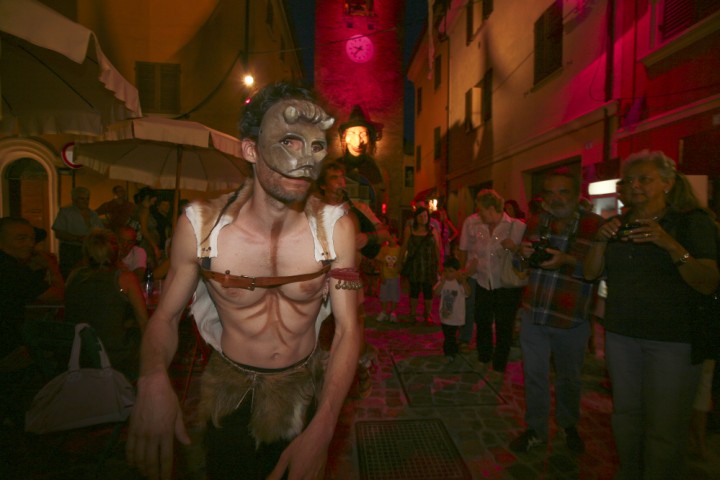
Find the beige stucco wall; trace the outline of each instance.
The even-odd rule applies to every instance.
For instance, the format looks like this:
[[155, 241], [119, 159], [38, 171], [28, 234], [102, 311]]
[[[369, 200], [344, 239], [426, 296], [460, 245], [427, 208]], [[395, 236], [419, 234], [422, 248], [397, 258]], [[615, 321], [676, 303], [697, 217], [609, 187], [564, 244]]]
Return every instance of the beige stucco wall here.
[[[466, 18], [468, 11], [464, 2], [451, 2], [454, 10], [448, 13], [447, 39], [435, 53], [443, 52], [443, 62], [449, 57], [443, 49], [449, 44], [450, 78], [439, 90], [449, 87], [449, 91], [435, 92], [434, 101], [425, 96], [421, 115], [416, 124], [416, 142], [422, 145], [424, 156], [432, 156], [432, 129], [444, 115], [448, 118], [450, 156], [448, 174], [450, 213], [461, 217], [472, 210], [470, 190], [488, 182], [505, 197], [517, 199], [523, 207], [531, 195], [531, 178], [534, 171], [571, 160], [580, 162], [580, 169], [603, 160], [605, 116], [614, 113], [615, 104], [604, 100], [605, 61], [602, 34], [605, 30], [605, 2], [564, 1], [563, 63], [561, 69], [534, 86], [534, 23], [551, 4], [552, 0], [534, 1], [507, 0], [494, 3], [494, 9], [487, 19], [479, 23], [470, 41], [467, 37]], [[471, 88], [479, 85], [488, 68], [492, 68], [492, 119], [469, 132], [465, 127], [465, 94]], [[409, 73], [409, 78], [425, 92], [433, 92], [432, 85], [423, 76], [427, 70], [427, 50], [420, 48]], [[416, 190], [431, 187], [433, 179], [422, 178]]]

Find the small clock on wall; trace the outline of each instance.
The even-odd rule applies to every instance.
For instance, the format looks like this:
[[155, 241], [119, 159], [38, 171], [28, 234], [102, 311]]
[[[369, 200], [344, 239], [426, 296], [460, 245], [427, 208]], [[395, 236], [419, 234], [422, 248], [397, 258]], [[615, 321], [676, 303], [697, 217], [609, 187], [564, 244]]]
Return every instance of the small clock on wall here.
[[374, 45], [369, 37], [361, 35], [355, 35], [348, 39], [346, 43], [346, 53], [351, 60], [357, 63], [364, 63], [370, 60], [374, 54]]

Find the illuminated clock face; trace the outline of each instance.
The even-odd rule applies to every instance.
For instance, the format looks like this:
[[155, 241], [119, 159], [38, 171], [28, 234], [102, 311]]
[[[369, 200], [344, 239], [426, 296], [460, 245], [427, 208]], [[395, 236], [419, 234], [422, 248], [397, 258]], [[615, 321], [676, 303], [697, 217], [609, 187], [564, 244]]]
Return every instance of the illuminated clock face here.
[[373, 57], [374, 51], [374, 46], [370, 38], [360, 35], [356, 35], [347, 40], [346, 46], [346, 53], [351, 60], [358, 63], [363, 63], [368, 61]]

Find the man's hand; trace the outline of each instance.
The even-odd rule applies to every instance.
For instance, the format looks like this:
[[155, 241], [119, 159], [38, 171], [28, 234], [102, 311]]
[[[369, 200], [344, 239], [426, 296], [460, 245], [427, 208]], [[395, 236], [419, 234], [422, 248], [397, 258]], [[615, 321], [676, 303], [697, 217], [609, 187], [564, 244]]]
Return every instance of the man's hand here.
[[173, 466], [173, 434], [182, 443], [186, 445], [190, 444], [190, 439], [185, 428], [180, 407], [167, 375], [164, 372], [149, 378], [141, 378], [138, 383], [138, 396], [132, 413], [126, 451], [129, 464], [137, 467], [143, 475], [148, 477], [152, 480], [170, 480]]
[[574, 265], [576, 261], [575, 257], [559, 250], [551, 248], [546, 248], [545, 251], [553, 256], [547, 261], [540, 264], [539, 266], [544, 269], [551, 270], [555, 270], [560, 268], [566, 265]]
[[521, 256], [525, 258], [529, 258], [531, 256], [534, 251], [532, 242], [525, 240], [524, 239], [519, 246], [519, 252]]
[[326, 439], [318, 427], [311, 423], [306, 430], [294, 439], [282, 453], [275, 468], [267, 478], [267, 480], [280, 480], [285, 472], [288, 471], [288, 480], [317, 480], [323, 478], [327, 459], [327, 451], [330, 439]]
[[467, 278], [467, 277], [471, 276], [477, 272], [477, 267], [478, 261], [477, 257], [473, 257], [467, 261], [465, 268], [463, 272], [463, 276]]

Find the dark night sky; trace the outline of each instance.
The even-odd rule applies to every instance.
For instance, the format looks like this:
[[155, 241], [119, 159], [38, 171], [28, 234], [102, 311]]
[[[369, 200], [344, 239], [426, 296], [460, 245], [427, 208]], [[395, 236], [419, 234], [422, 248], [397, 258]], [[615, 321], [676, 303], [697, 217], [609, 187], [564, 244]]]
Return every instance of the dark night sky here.
[[296, 45], [299, 50], [300, 58], [308, 85], [314, 84], [314, 54], [315, 4], [315, 0], [285, 0], [288, 17], [294, 34]]

